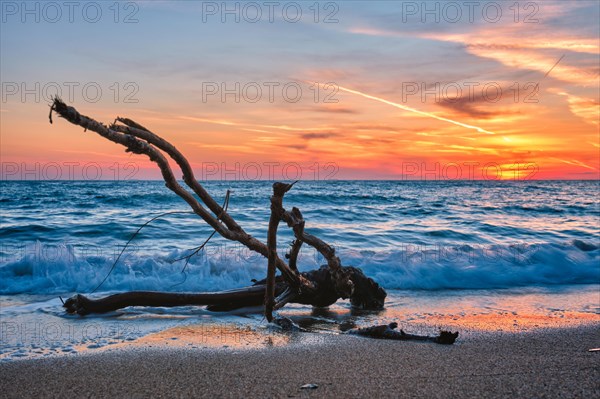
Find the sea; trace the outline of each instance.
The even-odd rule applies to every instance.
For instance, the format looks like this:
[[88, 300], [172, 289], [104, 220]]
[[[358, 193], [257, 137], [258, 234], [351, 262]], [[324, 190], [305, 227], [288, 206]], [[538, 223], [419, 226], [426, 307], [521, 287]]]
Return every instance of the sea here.
[[[600, 313], [600, 182], [594, 181], [299, 181], [285, 197], [284, 208], [299, 207], [306, 221], [306, 230], [331, 244], [345, 265], [359, 267], [389, 292], [384, 312], [353, 311], [347, 301], [340, 301], [326, 311], [292, 304], [279, 311], [302, 326], [326, 333], [338, 333], [340, 324], [362, 325], [398, 321], [401, 326], [427, 332], [437, 328], [524, 330], [557, 325], [556, 320], [583, 319], [597, 320]], [[214, 236], [204, 249], [185, 260], [213, 231], [160, 181], [0, 181], [0, 361], [73, 354], [128, 343], [172, 327], [225, 325], [256, 331], [270, 328], [257, 308], [221, 314], [194, 307], [166, 308], [129, 308], [103, 315], [77, 316], [64, 314], [61, 301], [79, 292], [94, 297], [131, 290], [151, 290], [177, 292], [208, 292], [242, 287], [266, 276], [266, 260], [237, 243]], [[208, 181], [202, 183], [217, 202], [223, 202], [229, 190], [228, 212], [250, 234], [266, 242], [272, 181]], [[299, 256], [300, 271], [315, 269], [326, 263], [319, 254], [305, 245]], [[278, 249], [283, 258], [294, 236], [283, 223], [278, 232]]]

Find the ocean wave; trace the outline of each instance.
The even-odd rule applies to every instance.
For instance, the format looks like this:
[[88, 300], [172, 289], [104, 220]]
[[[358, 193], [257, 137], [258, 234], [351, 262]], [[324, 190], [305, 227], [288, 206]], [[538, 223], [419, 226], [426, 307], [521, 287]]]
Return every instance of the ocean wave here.
[[366, 274], [383, 283], [386, 288], [413, 290], [478, 289], [494, 289], [531, 286], [544, 286], [578, 284], [600, 284], [600, 251], [598, 245], [577, 240], [567, 244], [554, 244], [550, 243], [538, 244], [500, 245], [425, 246], [406, 249], [393, 255], [401, 257], [397, 262], [390, 262], [390, 258], [374, 256], [364, 258], [359, 262], [359, 256], [355, 256], [357, 266], [362, 267]]
[[[600, 247], [592, 242], [577, 240], [568, 243], [521, 244], [515, 245], [463, 245], [453, 246], [409, 245], [399, 246], [397, 250], [382, 251], [339, 249], [339, 254], [344, 264], [358, 267], [388, 289], [423, 290], [468, 289], [490, 289], [529, 286], [544, 286], [574, 284], [600, 284]], [[175, 249], [163, 255], [125, 254], [99, 291], [152, 290], [175, 291], [211, 291], [235, 288], [251, 284], [252, 279], [265, 278], [266, 260], [259, 255], [240, 247], [207, 251], [191, 259], [185, 273], [182, 273], [183, 261], [173, 262], [190, 252]], [[38, 294], [85, 293], [92, 291], [106, 276], [115, 259], [114, 254], [81, 253], [69, 245], [59, 245], [50, 255], [41, 244], [38, 249], [32, 250], [20, 257], [1, 255], [4, 259], [0, 265], [0, 294], [34, 293]], [[300, 258], [301, 270], [315, 269], [325, 262], [315, 253], [304, 251]]]

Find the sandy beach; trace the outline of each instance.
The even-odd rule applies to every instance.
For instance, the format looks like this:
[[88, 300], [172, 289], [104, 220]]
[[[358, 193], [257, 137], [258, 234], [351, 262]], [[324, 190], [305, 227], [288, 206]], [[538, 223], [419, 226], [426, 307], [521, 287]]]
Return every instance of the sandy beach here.
[[[600, 346], [600, 330], [596, 322], [590, 325], [571, 328], [541, 329], [523, 333], [480, 332], [461, 337], [454, 346], [426, 343], [383, 341], [345, 335], [294, 333], [285, 345], [247, 349], [226, 345], [220, 348], [191, 347], [186, 344], [170, 346], [151, 341], [103, 352], [0, 363], [0, 391], [5, 398], [42, 397], [348, 397], [406, 397], [449, 398], [514, 397], [583, 398], [600, 397], [600, 352], [588, 351]], [[300, 389], [304, 384], [317, 384], [316, 389]]]

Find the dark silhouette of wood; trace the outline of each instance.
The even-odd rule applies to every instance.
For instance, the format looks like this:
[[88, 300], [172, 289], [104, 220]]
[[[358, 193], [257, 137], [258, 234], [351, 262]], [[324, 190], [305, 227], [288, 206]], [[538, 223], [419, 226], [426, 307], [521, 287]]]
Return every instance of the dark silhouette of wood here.
[[400, 340], [405, 341], [409, 340], [424, 341], [428, 341], [440, 344], [449, 345], [454, 343], [459, 334], [458, 332], [453, 333], [448, 331], [440, 331], [439, 335], [434, 337], [430, 336], [424, 336], [405, 333], [403, 330], [397, 331], [398, 323], [394, 322], [387, 325], [382, 325], [356, 329], [347, 331], [346, 333], [379, 339]]
[[[271, 198], [271, 212], [268, 229], [267, 246], [269, 251], [268, 256], [268, 263], [265, 298], [265, 316], [270, 323], [273, 319], [272, 313], [275, 305], [274, 288], [275, 290], [275, 278], [276, 268], [275, 264], [277, 256], [277, 232], [279, 223], [282, 217], [283, 201], [284, 194], [291, 189], [294, 183], [290, 184], [286, 184], [277, 182], [273, 186], [273, 194]], [[290, 296], [285, 299], [291, 300], [293, 296]]]
[[[272, 311], [280, 308], [290, 301], [315, 304], [333, 302], [340, 298], [355, 298], [353, 303], [360, 303], [366, 306], [380, 303], [379, 307], [383, 306], [385, 295], [381, 296], [382, 289], [373, 281], [360, 274], [343, 267], [333, 248], [317, 237], [305, 232], [305, 222], [299, 209], [294, 207], [288, 212], [283, 206], [283, 196], [294, 184], [277, 183], [273, 184], [268, 240], [267, 245], [248, 234], [208, 193], [195, 177], [188, 161], [174, 146], [142, 125], [127, 118], [117, 117], [111, 125], [107, 126], [79, 113], [75, 108], [66, 104], [60, 98], [55, 98], [50, 110], [50, 122], [52, 123], [52, 111], [72, 123], [94, 132], [109, 140], [126, 147], [126, 151], [147, 156], [158, 165], [167, 187], [188, 203], [192, 210], [224, 238], [238, 242], [266, 257], [268, 261], [267, 278], [264, 297], [265, 313], [268, 319], [272, 320]], [[305, 273], [299, 273], [296, 264], [300, 247], [304, 243], [313, 247], [327, 259], [327, 274], [318, 271], [310, 276], [325, 278], [328, 282], [317, 287], [316, 280], [308, 279]], [[289, 254], [294, 264], [291, 268], [276, 252], [276, 236], [278, 224], [282, 219], [293, 230], [297, 240]], [[137, 304], [141, 302], [140, 295], [132, 295], [128, 297], [114, 297], [103, 307], [93, 300], [82, 296], [73, 298], [67, 310], [80, 309], [88, 313], [94, 309], [107, 309], [116, 304], [120, 306], [127, 303], [126, 298]], [[163, 295], [153, 296], [169, 303], [180, 303], [183, 299], [198, 303], [198, 301], [210, 301], [204, 305], [219, 306], [213, 300], [211, 294], [189, 294], [198, 296], [186, 296], [170, 299], [167, 292]], [[198, 198], [180, 184], [176, 179], [164, 153], [172, 158], [182, 171], [184, 182]], [[275, 292], [275, 272], [278, 268], [285, 283], [283, 290]], [[363, 290], [354, 295], [355, 283], [362, 284], [365, 289], [373, 289], [373, 293], [366, 298]], [[375, 285], [362, 281], [366, 279], [370, 280]], [[359, 280], [354, 283], [353, 276]], [[229, 297], [219, 297], [224, 300]]]
[[[188, 162], [174, 146], [147, 130], [140, 130], [141, 125], [126, 118], [117, 118], [112, 125], [107, 126], [79, 113], [74, 107], [68, 106], [58, 98], [55, 98], [51, 110], [57, 112], [61, 117], [74, 124], [95, 132], [109, 140], [126, 147], [127, 152], [146, 155], [159, 166], [163, 178], [167, 187], [187, 202], [194, 212], [226, 239], [239, 242], [251, 250], [268, 258], [268, 249], [266, 245], [243, 230], [221, 207], [206, 191], [195, 178]], [[303, 280], [299, 274], [291, 270], [287, 264], [277, 256], [276, 261], [276, 266], [293, 287], [305, 290], [314, 289], [309, 282]], [[208, 206], [212, 213], [208, 210], [188, 191], [178, 183], [166, 158], [159, 149], [165, 151], [182, 168], [184, 181], [198, 196], [202, 202]], [[132, 126], [117, 125], [116, 122], [128, 123]]]
[[[232, 290], [206, 293], [176, 293], [145, 291], [136, 291], [121, 293], [98, 299], [94, 299], [78, 294], [66, 300], [64, 306], [67, 312], [84, 316], [91, 313], [106, 313], [130, 306], [172, 307], [193, 305], [198, 306], [206, 306], [209, 311], [228, 311], [245, 307], [253, 307], [263, 305], [268, 281], [264, 279], [251, 286]], [[320, 269], [302, 273], [303, 278], [318, 286], [318, 291], [296, 294], [288, 301], [318, 307], [326, 307], [335, 303], [339, 298], [335, 292], [330, 270], [327, 266], [322, 266]], [[376, 282], [364, 275], [360, 269], [352, 267], [344, 267], [349, 276], [358, 283], [355, 290], [350, 298], [351, 303], [354, 307], [362, 309], [383, 309], [386, 293]], [[273, 289], [275, 295], [280, 296], [289, 291], [293, 292], [289, 284], [280, 276], [275, 279]]]
[[242, 289], [209, 293], [171, 293], [147, 291], [135, 291], [111, 295], [100, 299], [92, 299], [80, 294], [78, 294], [66, 300], [63, 305], [68, 313], [75, 313], [83, 316], [92, 313], [105, 313], [131, 306], [168, 307], [195, 305], [217, 305], [225, 303], [232, 303], [249, 300], [261, 300], [264, 295], [264, 287], [248, 287]]
[[[306, 232], [304, 219], [299, 209], [294, 207], [288, 212], [283, 206], [283, 196], [296, 184], [274, 183], [271, 199], [271, 213], [266, 244], [248, 234], [208, 193], [196, 178], [187, 159], [170, 143], [132, 119], [117, 117], [111, 125], [107, 126], [79, 113], [76, 109], [55, 98], [51, 106], [49, 118], [52, 124], [52, 111], [72, 123], [125, 147], [127, 152], [146, 155], [157, 164], [167, 187], [188, 203], [194, 212], [224, 238], [238, 242], [267, 258], [267, 278], [248, 287], [225, 291], [204, 293], [176, 293], [141, 291], [127, 292], [96, 299], [77, 294], [63, 303], [66, 312], [83, 316], [92, 313], [106, 313], [130, 306], [168, 307], [189, 305], [204, 306], [213, 311], [226, 311], [244, 307], [264, 305], [266, 319], [273, 321], [273, 311], [291, 302], [321, 307], [329, 306], [339, 299], [349, 298], [353, 307], [364, 309], [383, 309], [386, 293], [375, 281], [368, 277], [358, 268], [343, 266], [332, 247], [317, 237]], [[395, 330], [397, 323], [382, 326], [376, 326], [348, 331], [352, 334], [382, 339], [430, 341], [442, 344], [453, 344], [459, 334], [442, 331], [438, 337], [418, 336]], [[313, 247], [328, 261], [320, 269], [302, 273], [298, 272], [297, 261], [303, 243]], [[294, 232], [295, 239], [287, 256], [288, 264], [277, 255], [277, 232], [280, 221], [284, 221]], [[184, 182], [192, 192], [184, 188], [176, 179], [164, 153], [173, 159], [182, 171]], [[282, 275], [275, 276], [278, 269]]]

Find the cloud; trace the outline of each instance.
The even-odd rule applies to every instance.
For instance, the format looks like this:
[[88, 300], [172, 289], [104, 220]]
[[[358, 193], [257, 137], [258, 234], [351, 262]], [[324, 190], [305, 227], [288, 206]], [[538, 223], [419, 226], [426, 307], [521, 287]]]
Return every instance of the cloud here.
[[[514, 111], [507, 108], [498, 108], [499, 101], [503, 100], [502, 96], [496, 101], [492, 101], [492, 93], [487, 98], [485, 90], [474, 90], [473, 93], [456, 98], [447, 98], [437, 102], [437, 105], [456, 112], [461, 115], [479, 119], [490, 119], [500, 116], [513, 115], [518, 114], [518, 111]], [[504, 93], [505, 100], [512, 100], [514, 103], [514, 88], [507, 86], [497, 86], [500, 88], [499, 93]]]
[[[456, 44], [469, 54], [481, 59], [495, 61], [506, 67], [499, 73], [512, 73], [522, 70], [534, 71], [543, 74], [547, 73], [561, 56], [566, 54], [565, 59], [560, 62], [552, 72], [551, 77], [569, 83], [587, 86], [597, 84], [599, 71], [597, 59], [600, 46], [598, 39], [598, 6], [592, 2], [557, 2], [547, 1], [534, 5], [538, 8], [535, 12], [538, 23], [523, 23], [531, 13], [521, 9], [519, 24], [513, 20], [514, 15], [508, 5], [503, 5], [504, 17], [497, 23], [488, 23], [478, 17], [474, 23], [443, 23], [425, 23], [419, 18], [411, 18], [409, 23], [397, 24], [401, 16], [392, 12], [372, 18], [357, 19], [345, 31], [354, 35], [377, 37], [397, 38], [399, 43], [405, 43], [412, 39], [425, 39], [431, 42], [422, 42], [414, 49], [418, 52], [420, 48], [437, 49], [435, 42]], [[456, 65], [463, 60], [454, 54], [451, 64]], [[466, 69], [473, 69], [474, 62], [470, 60], [468, 64], [464, 63]], [[484, 76], [489, 76], [489, 71], [478, 71]], [[452, 72], [444, 69], [445, 77]], [[440, 54], [439, 50], [434, 54]]]
[[285, 148], [291, 148], [297, 150], [306, 150], [308, 146], [305, 144], [283, 144], [285, 145], [280, 145], [280, 147]]
[[598, 101], [593, 99], [585, 98], [577, 96], [564, 92], [560, 92], [559, 94], [567, 97], [568, 106], [570, 111], [575, 115], [583, 120], [588, 123], [598, 126], [600, 122], [600, 105]]
[[357, 114], [360, 112], [356, 110], [348, 108], [338, 107], [316, 107], [311, 110], [318, 112], [328, 113], [341, 114]]
[[488, 111], [476, 107], [476, 105], [467, 97], [463, 97], [452, 102], [444, 101], [437, 104], [443, 107], [450, 109], [455, 112], [462, 115], [467, 116], [478, 119], [488, 119], [497, 116], [497, 112]]
[[325, 132], [321, 133], [305, 133], [300, 135], [301, 138], [306, 140], [319, 139], [327, 139], [340, 136], [336, 133], [330, 133]]

